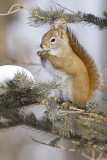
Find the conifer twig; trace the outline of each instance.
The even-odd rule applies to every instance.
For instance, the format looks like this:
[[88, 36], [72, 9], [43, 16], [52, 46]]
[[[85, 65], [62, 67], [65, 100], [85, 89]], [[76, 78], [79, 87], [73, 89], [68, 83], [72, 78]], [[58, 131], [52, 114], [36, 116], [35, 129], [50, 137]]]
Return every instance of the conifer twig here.
[[66, 148], [62, 145], [61, 144], [57, 144], [55, 143], [54, 145], [49, 143], [50, 144], [47, 144], [43, 142], [41, 142], [31, 137], [32, 140], [36, 142], [44, 145], [53, 147], [66, 151], [75, 152], [76, 150], [77, 149]]
[[[102, 18], [95, 16], [92, 14], [83, 13], [79, 11], [80, 12], [75, 13], [72, 11], [68, 9], [57, 3], [56, 4], [61, 8], [59, 8], [55, 10], [42, 10], [41, 8], [37, 7], [30, 8], [26, 6], [19, 4], [15, 4], [9, 9], [7, 13], [1, 13], [0, 16], [4, 16], [12, 14], [17, 12], [21, 10], [22, 9], [27, 9], [29, 11], [30, 15], [29, 19], [31, 24], [37, 27], [40, 26], [42, 26], [48, 24], [52, 24], [59, 20], [64, 20], [64, 22], [69, 23], [79, 23], [83, 22], [83, 24], [93, 24], [97, 26], [101, 29], [107, 29], [107, 12], [104, 12], [104, 18]], [[70, 13], [65, 12], [65, 10], [68, 10]], [[15, 7], [19, 7], [18, 9], [14, 9]]]
[[[84, 24], [91, 24], [91, 25], [93, 24], [97, 26], [101, 29], [107, 29], [107, 17], [104, 15], [106, 17], [102, 18], [95, 16], [92, 14], [83, 13], [79, 11], [80, 12], [75, 13], [71, 11], [71, 13], [68, 13], [64, 11], [68, 9], [60, 5], [60, 8], [58, 8], [54, 10], [50, 9], [52, 10], [42, 10], [42, 9], [38, 7], [34, 7], [30, 12], [30, 15], [32, 16], [29, 17], [30, 21], [31, 24], [37, 27], [39, 26], [43, 26], [43, 25], [56, 23], [59, 20], [63, 20], [67, 23], [80, 23], [82, 22]], [[106, 13], [105, 11], [104, 13]]]
[[[24, 9], [31, 10], [29, 7], [24, 6], [20, 4], [15, 4], [11, 6], [7, 13], [0, 13], [0, 16], [6, 16], [17, 12], [24, 8]], [[15, 7], [19, 7], [18, 9], [14, 9]], [[14, 9], [14, 10], [13, 10]]]
[[58, 6], [64, 9], [64, 10], [68, 10], [70, 12], [74, 14], [76, 14], [76, 13], [69, 9], [65, 7], [64, 7], [58, 3], [54, 2], [56, 1], [52, 1], [50, 2], [54, 3]]

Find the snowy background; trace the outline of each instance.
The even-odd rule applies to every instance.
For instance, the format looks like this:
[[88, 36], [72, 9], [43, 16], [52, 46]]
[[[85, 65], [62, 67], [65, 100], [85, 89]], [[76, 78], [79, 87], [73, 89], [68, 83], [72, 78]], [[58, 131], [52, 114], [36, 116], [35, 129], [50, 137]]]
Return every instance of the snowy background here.
[[[19, 62], [16, 64], [28, 69], [34, 76], [36, 80], [44, 81], [48, 81], [52, 80], [52, 78], [41, 65], [38, 57], [36, 53], [40, 48], [39, 46], [43, 35], [48, 31], [50, 27], [49, 25], [41, 27], [36, 28], [28, 25], [29, 22], [28, 19], [29, 14], [26, 9], [21, 11], [11, 16], [0, 17], [0, 63], [6, 60], [13, 59], [15, 65], [15, 61]], [[39, 144], [36, 143], [31, 140], [30, 136], [41, 141], [45, 141], [47, 144], [55, 136], [49, 135], [44, 134], [39, 131], [35, 131], [29, 130], [24, 127], [17, 127], [17, 128], [0, 133], [0, 160], [43, 160], [57, 159], [60, 160], [71, 160], [71, 159], [75, 160], [79, 159], [80, 160], [84, 160], [83, 157], [81, 158], [79, 153], [73, 153], [57, 149]], [[77, 24], [70, 25], [72, 29], [76, 34], [79, 40], [87, 50], [89, 54], [91, 54], [101, 72], [103, 72], [105, 67], [107, 67], [107, 30], [100, 31], [95, 25], [90, 26]], [[80, 11], [93, 14], [97, 16], [102, 16], [103, 11], [107, 11], [107, 0], [66, 0], [68, 1], [62, 0], [53, 0], [55, 1], [63, 6], [72, 10], [75, 12]], [[6, 12], [12, 4], [19, 3], [29, 7], [37, 5], [44, 9], [48, 9], [57, 6], [49, 0], [0, 0], [0, 12]], [[104, 109], [106, 107], [101, 100], [101, 98], [103, 95], [100, 91], [96, 96], [95, 100], [99, 103], [99, 107]], [[44, 107], [42, 111], [39, 106], [37, 106], [35, 112], [35, 108], [33, 108], [34, 112], [39, 116], [43, 113]], [[68, 143], [67, 141], [61, 140], [61, 144], [67, 145]], [[28, 66], [23, 63], [35, 63], [35, 65]], [[107, 80], [105, 77], [105, 83], [107, 86]]]

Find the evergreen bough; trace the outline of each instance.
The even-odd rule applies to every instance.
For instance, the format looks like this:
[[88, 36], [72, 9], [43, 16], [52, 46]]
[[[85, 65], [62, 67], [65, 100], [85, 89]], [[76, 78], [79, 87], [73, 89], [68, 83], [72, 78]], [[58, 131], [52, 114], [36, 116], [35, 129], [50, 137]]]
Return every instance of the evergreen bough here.
[[[76, 144], [76, 149], [90, 148], [94, 148], [107, 152], [106, 147], [107, 149], [107, 130], [106, 126], [107, 122], [107, 114], [104, 112], [94, 108], [92, 101], [87, 107], [83, 109], [79, 108], [71, 107], [67, 109], [66, 108], [62, 108], [62, 101], [56, 97], [54, 97], [50, 96], [50, 92], [52, 89], [56, 89], [58, 87], [55, 82], [48, 83], [50, 84], [44, 83], [36, 83], [29, 78], [27, 76], [25, 73], [17, 73], [14, 78], [14, 79], [6, 83], [1, 83], [0, 86], [0, 113], [1, 117], [0, 124], [0, 130], [21, 125], [25, 125], [30, 127], [33, 128], [38, 128], [41, 130], [56, 134], [62, 137], [73, 139], [74, 139], [79, 142], [77, 146]], [[24, 110], [31, 105], [34, 105], [35, 109], [37, 104], [44, 105], [46, 106], [46, 110], [43, 115], [42, 119], [38, 120], [31, 110], [31, 113], [25, 115]], [[1, 120], [4, 119], [3, 121]]]

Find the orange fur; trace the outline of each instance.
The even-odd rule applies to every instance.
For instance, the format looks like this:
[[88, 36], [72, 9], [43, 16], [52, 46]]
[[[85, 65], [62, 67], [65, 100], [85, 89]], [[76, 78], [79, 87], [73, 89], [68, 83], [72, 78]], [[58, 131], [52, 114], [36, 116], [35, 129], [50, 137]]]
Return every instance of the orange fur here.
[[98, 89], [99, 83], [99, 77], [96, 66], [93, 60], [90, 55], [88, 55], [84, 48], [79, 44], [76, 38], [73, 34], [74, 33], [71, 33], [70, 29], [67, 28], [67, 34], [69, 39], [69, 43], [74, 53], [81, 59], [85, 66], [86, 66], [89, 78], [89, 100], [93, 97], [94, 93], [95, 90]]
[[[62, 98], [62, 100], [72, 102], [74, 106], [79, 106], [83, 107], [86, 106], [87, 102], [93, 98], [95, 89], [98, 89], [99, 83], [99, 77], [97, 71], [96, 65], [92, 59], [78, 42], [75, 37], [71, 32], [69, 29], [65, 30], [64, 26], [59, 26], [59, 28], [55, 30], [55, 26], [56, 25], [52, 26], [50, 30], [43, 36], [41, 46], [43, 50], [43, 51], [38, 52], [38, 54], [41, 58], [41, 60], [44, 65], [44, 67], [54, 75], [56, 79], [60, 84], [60, 91], [58, 96]], [[51, 43], [51, 39], [53, 39], [56, 41], [52, 42]]]

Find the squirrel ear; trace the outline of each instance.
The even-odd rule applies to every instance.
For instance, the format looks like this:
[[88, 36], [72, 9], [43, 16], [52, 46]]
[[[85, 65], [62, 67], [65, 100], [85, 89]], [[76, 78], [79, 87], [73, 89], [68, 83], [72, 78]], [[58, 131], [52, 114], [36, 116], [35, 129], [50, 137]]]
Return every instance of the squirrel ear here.
[[59, 31], [59, 33], [61, 36], [66, 33], [65, 27], [62, 25], [60, 25], [58, 29]]
[[55, 29], [55, 25], [52, 25], [50, 29], [50, 30], [54, 30]]

